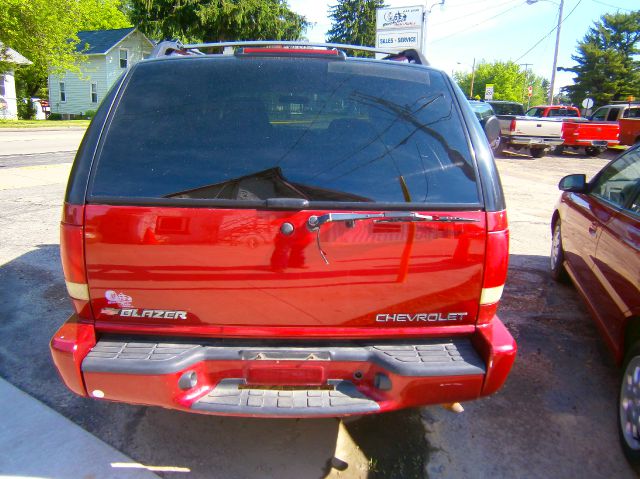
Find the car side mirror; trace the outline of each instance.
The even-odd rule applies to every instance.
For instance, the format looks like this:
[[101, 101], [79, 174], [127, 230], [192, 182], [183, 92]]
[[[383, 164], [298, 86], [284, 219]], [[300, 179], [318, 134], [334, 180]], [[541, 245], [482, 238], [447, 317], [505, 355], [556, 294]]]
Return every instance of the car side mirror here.
[[568, 175], [562, 178], [559, 183], [558, 188], [563, 191], [581, 193], [586, 191], [587, 184], [586, 181], [586, 174], [571, 174], [573, 175]]

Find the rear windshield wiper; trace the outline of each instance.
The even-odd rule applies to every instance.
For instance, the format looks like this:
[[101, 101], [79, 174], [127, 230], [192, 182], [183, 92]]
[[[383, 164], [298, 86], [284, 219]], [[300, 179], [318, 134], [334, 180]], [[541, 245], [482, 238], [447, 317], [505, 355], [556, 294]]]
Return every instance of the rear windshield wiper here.
[[446, 222], [450, 223], [457, 222], [475, 222], [479, 219], [444, 215], [424, 215], [416, 212], [408, 211], [389, 211], [391, 212], [373, 213], [329, 213], [319, 216], [313, 215], [308, 218], [307, 223], [307, 228], [311, 231], [315, 231], [317, 244], [320, 255], [326, 264], [329, 264], [326, 253], [322, 248], [320, 240], [320, 228], [325, 224], [335, 222], [342, 222], [346, 223], [347, 227], [353, 227], [356, 221], [372, 219], [376, 223], [403, 222]]

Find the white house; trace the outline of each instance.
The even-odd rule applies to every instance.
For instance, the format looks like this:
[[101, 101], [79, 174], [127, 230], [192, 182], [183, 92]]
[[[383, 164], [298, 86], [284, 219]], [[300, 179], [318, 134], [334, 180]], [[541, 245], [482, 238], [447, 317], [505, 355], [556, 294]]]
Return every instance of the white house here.
[[77, 35], [80, 40], [76, 50], [85, 56], [85, 60], [79, 65], [81, 73], [66, 72], [64, 75], [50, 74], [48, 78], [49, 96], [49, 101], [51, 112], [66, 115], [77, 115], [96, 110], [112, 85], [126, 69], [150, 55], [154, 44], [135, 27], [121, 29], [89, 31], [80, 31]]
[[[15, 83], [14, 68], [4, 72], [0, 72], [0, 119], [17, 119], [17, 103]], [[33, 63], [27, 59], [16, 51], [10, 48], [5, 46], [0, 42], [0, 61], [8, 63], [10, 65], [28, 65]]]

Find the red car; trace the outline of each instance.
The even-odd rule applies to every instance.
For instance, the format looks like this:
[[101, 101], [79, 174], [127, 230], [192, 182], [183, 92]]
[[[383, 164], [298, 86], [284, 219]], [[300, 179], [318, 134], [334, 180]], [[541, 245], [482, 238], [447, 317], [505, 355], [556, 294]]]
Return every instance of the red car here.
[[61, 228], [61, 255], [67, 287], [76, 311], [50, 341], [53, 359], [66, 385], [77, 394], [114, 401], [160, 406], [196, 413], [270, 417], [313, 417], [375, 413], [413, 406], [471, 400], [497, 391], [505, 381], [515, 357], [516, 343], [496, 314], [507, 272], [508, 230], [503, 193], [489, 144], [466, 99], [445, 73], [428, 66], [414, 50], [377, 60], [347, 57], [342, 48], [274, 42], [187, 46], [159, 44], [152, 58], [134, 65], [114, 87], [99, 109], [81, 144], [69, 179]]
[[559, 187], [563, 192], [551, 222], [553, 239], [550, 259], [552, 276], [556, 279], [570, 278], [585, 301], [613, 355], [624, 371], [621, 383], [618, 408], [620, 437], [625, 454], [636, 467], [640, 467], [640, 145], [627, 151], [604, 167], [590, 182], [586, 184], [585, 175], [569, 175], [560, 180]]

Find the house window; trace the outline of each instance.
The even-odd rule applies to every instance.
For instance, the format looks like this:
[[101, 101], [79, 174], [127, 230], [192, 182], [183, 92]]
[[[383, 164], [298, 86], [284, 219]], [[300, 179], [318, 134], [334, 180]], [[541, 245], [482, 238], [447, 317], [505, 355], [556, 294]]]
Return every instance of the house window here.
[[120, 67], [123, 68], [127, 68], [128, 66], [128, 50], [124, 49], [120, 49], [119, 51], [119, 55]]
[[6, 95], [5, 86], [5, 75], [0, 75], [0, 97], [4, 97]]
[[91, 102], [94, 103], [98, 103], [97, 83], [91, 83], [90, 93], [91, 97]]
[[62, 102], [66, 102], [66, 98], [65, 83], [63, 82], [59, 82], [60, 100]]

